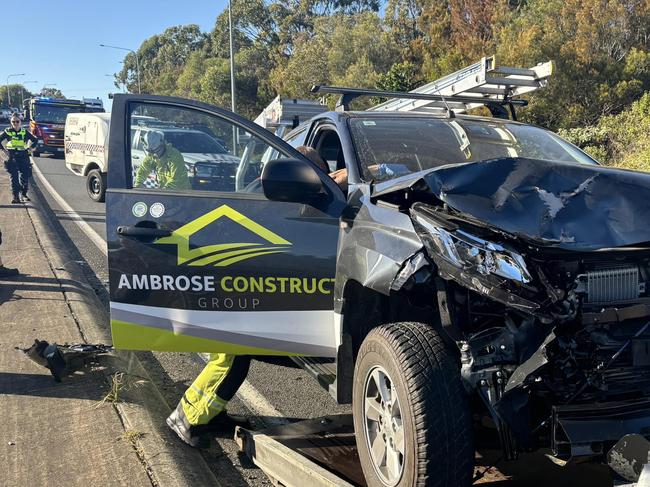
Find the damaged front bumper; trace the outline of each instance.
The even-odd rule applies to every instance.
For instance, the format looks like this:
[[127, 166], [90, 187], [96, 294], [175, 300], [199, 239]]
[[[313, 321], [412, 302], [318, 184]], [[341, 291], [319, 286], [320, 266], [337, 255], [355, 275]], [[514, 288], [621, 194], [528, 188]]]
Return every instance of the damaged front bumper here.
[[552, 449], [556, 457], [568, 461], [583, 458], [604, 455], [618, 441], [627, 434], [638, 434], [650, 439], [650, 399], [643, 400], [558, 406], [552, 407], [551, 433]]

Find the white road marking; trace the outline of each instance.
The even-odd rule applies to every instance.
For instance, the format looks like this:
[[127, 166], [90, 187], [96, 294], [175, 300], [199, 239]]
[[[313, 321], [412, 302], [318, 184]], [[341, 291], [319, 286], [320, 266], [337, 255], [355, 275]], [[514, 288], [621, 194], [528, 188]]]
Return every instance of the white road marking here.
[[107, 256], [107, 246], [105, 240], [85, 221], [76, 212], [61, 196], [46, 179], [32, 158], [34, 172], [40, 184], [46, 189], [61, 208], [70, 218], [96, 246], [104, 256]]
[[259, 416], [262, 422], [270, 426], [288, 424], [289, 420], [268, 401], [247, 379], [239, 388], [237, 394], [245, 405]]
[[[270, 426], [289, 423], [282, 413], [275, 408], [247, 379], [236, 393], [249, 410], [264, 418], [262, 421]], [[50, 194], [61, 208], [79, 227], [106, 257], [107, 249], [106, 243], [102, 237], [86, 222], [70, 206], [52, 186], [46, 179], [36, 164], [34, 164], [33, 168], [39, 182]], [[210, 357], [206, 354], [198, 354], [204, 362]]]

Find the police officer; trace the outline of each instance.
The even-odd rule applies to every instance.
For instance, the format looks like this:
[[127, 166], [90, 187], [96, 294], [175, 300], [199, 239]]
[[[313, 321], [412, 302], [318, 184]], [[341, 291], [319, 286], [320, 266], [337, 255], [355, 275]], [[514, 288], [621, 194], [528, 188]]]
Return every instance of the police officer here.
[[27, 195], [29, 179], [31, 176], [31, 164], [28, 149], [37, 143], [37, 138], [25, 129], [21, 127], [21, 121], [18, 115], [14, 113], [10, 118], [11, 126], [5, 129], [0, 135], [0, 145], [8, 158], [5, 162], [5, 167], [11, 176], [11, 187], [13, 196], [12, 203], [16, 204], [22, 202], [19, 198], [21, 195], [23, 201], [31, 201]]

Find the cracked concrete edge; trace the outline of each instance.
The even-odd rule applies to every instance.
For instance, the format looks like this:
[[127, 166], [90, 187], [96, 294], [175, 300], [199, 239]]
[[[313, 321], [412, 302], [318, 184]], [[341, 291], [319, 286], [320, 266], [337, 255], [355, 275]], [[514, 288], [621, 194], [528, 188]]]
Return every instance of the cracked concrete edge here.
[[[221, 486], [199, 451], [183, 444], [166, 426], [165, 418], [172, 411], [133, 351], [120, 350], [115, 352], [115, 359], [109, 369], [112, 373], [121, 372], [140, 379], [125, 391], [126, 402], [119, 402], [114, 404], [125, 429], [145, 433], [137, 441], [143, 455], [141, 459], [154, 485], [161, 487], [189, 485]], [[27, 210], [42, 248], [46, 255], [55, 276], [60, 282], [73, 283], [75, 292], [64, 292], [66, 300], [79, 329], [82, 339], [89, 343], [111, 343], [108, 314], [93, 287], [86, 278], [79, 262], [75, 261], [63, 242], [53, 223], [56, 217], [39, 188], [35, 188], [33, 202]]]

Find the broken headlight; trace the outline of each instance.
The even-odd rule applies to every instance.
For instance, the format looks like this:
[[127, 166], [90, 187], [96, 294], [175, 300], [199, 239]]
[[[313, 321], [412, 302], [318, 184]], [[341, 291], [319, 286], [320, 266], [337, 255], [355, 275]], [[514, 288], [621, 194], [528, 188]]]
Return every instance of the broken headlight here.
[[494, 275], [523, 284], [531, 283], [532, 279], [527, 269], [522, 256], [497, 244], [485, 240], [458, 229], [452, 231], [445, 229], [436, 221], [417, 211], [411, 212], [415, 221], [421, 229], [420, 235], [428, 251], [436, 254], [452, 265], [460, 269], [472, 271], [485, 276]]

